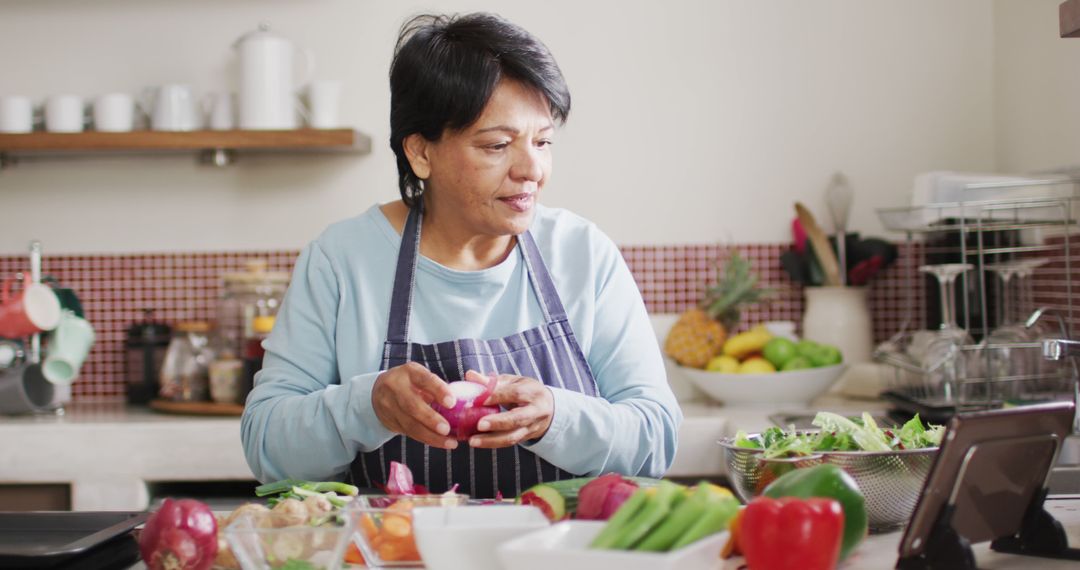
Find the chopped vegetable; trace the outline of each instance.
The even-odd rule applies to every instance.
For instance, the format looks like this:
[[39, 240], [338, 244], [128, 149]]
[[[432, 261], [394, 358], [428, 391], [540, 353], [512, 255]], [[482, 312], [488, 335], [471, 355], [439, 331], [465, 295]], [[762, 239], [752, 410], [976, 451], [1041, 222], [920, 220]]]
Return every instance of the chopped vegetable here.
[[653, 487], [659, 484], [660, 480], [646, 477], [627, 477], [614, 474], [608, 474], [598, 477], [585, 477], [542, 483], [536, 485], [526, 490], [516, 501], [520, 504], [532, 505], [541, 509], [552, 522], [571, 517], [581, 518], [579, 502], [585, 500], [581, 496], [585, 486], [601, 478], [608, 477], [608, 483], [614, 483], [613, 477], [618, 477], [627, 484], [616, 488], [610, 488], [606, 494], [598, 515], [594, 510], [594, 506], [590, 504], [586, 507], [585, 516], [608, 519], [634, 491], [628, 487], [632, 484], [635, 489], [641, 487]]
[[728, 490], [703, 481], [689, 491], [685, 487], [666, 481], [661, 481], [658, 486], [637, 491], [618, 509], [592, 541], [589, 548], [632, 550], [660, 552], [679, 549], [707, 536], [723, 531], [738, 509], [738, 502]]
[[616, 473], [610, 473], [596, 478], [582, 486], [578, 494], [578, 505], [575, 518], [586, 520], [608, 520], [615, 511], [638, 489], [638, 485]]
[[821, 429], [816, 432], [785, 431], [778, 427], [770, 427], [757, 436], [752, 437], [740, 430], [733, 439], [736, 447], [763, 450], [763, 458], [781, 458], [802, 457], [824, 452], [865, 451], [877, 451], [884, 452], [909, 449], [919, 449], [939, 446], [945, 427], [938, 425], [924, 426], [917, 415], [900, 428], [880, 428], [869, 413], [864, 412], [860, 418], [848, 418], [831, 412], [818, 412], [812, 423]]
[[401, 499], [391, 504], [383, 513], [364, 513], [360, 518], [359, 525], [368, 546], [384, 562], [392, 561], [397, 562], [409, 561], [414, 562], [420, 561], [420, 556], [417, 550], [413, 533], [411, 514], [413, 503], [407, 499]]
[[[782, 475], [764, 489], [763, 495], [772, 498], [794, 497], [799, 498], [823, 497], [837, 500], [844, 510], [843, 538], [839, 557], [844, 560], [859, 544], [868, 533], [868, 518], [864, 497], [854, 479], [839, 466], [832, 464], [820, 464], [812, 467], [794, 470]], [[745, 540], [739, 544], [745, 549]]]
[[742, 517], [739, 543], [750, 569], [788, 570], [831, 570], [836, 567], [840, 552], [842, 532], [844, 527], [844, 511], [836, 500], [825, 498], [789, 498], [775, 499], [759, 496], [748, 504]]
[[388, 480], [386, 486], [386, 493], [394, 495], [410, 495], [415, 494], [415, 490], [413, 480], [413, 476], [408, 467], [401, 463], [396, 461], [391, 461]]
[[140, 554], [149, 570], [208, 570], [214, 562], [218, 549], [217, 522], [210, 508], [205, 504], [192, 499], [175, 500], [166, 498], [158, 510], [149, 517], [139, 537]]

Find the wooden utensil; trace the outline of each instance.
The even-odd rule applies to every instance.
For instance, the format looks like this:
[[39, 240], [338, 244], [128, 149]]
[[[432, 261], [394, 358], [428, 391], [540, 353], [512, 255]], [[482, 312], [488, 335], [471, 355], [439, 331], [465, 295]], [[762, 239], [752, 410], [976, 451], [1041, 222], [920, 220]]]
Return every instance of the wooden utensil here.
[[795, 202], [795, 208], [800, 222], [807, 235], [816, 256], [825, 274], [825, 285], [838, 286], [842, 285], [840, 271], [837, 259], [827, 238], [808, 209], [799, 202]]

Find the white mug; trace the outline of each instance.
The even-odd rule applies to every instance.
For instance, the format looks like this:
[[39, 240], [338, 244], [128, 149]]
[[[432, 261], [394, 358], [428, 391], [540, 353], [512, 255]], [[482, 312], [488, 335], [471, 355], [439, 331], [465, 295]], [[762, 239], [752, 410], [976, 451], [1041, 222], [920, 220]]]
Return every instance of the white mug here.
[[0, 97], [0, 133], [27, 133], [33, 131], [33, 104], [29, 97], [14, 95]]
[[234, 95], [228, 92], [218, 92], [216, 93], [208, 94], [204, 101], [209, 108], [209, 116], [208, 127], [213, 130], [231, 130], [235, 128]]
[[69, 311], [64, 311], [60, 322], [49, 338], [47, 353], [42, 365], [42, 373], [48, 381], [57, 384], [70, 384], [77, 378], [79, 371], [95, 341], [96, 335], [92, 326], [84, 319]]
[[340, 128], [341, 124], [340, 117], [340, 102], [342, 87], [342, 82], [338, 80], [314, 80], [309, 85], [307, 91], [307, 100], [309, 116], [309, 127], [323, 129]]
[[135, 108], [134, 98], [126, 93], [110, 93], [98, 97], [93, 103], [93, 118], [95, 130], [105, 132], [125, 132], [130, 131], [134, 128]]
[[45, 127], [48, 132], [69, 133], [82, 132], [84, 127], [85, 108], [82, 97], [75, 95], [54, 95], [47, 98], [45, 104]]
[[155, 130], [170, 131], [187, 131], [196, 130], [201, 127], [201, 123], [198, 103], [190, 86], [177, 84], [170, 84], [154, 88], [148, 88], [144, 93], [144, 106], [150, 116], [151, 128]]

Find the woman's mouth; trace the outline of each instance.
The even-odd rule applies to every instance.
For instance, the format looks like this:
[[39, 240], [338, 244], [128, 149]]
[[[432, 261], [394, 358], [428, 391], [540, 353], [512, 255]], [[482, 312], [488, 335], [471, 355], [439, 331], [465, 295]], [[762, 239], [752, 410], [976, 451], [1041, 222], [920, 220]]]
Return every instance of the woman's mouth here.
[[527, 192], [509, 196], [497, 198], [515, 212], [527, 212], [532, 206], [534, 198], [534, 193]]

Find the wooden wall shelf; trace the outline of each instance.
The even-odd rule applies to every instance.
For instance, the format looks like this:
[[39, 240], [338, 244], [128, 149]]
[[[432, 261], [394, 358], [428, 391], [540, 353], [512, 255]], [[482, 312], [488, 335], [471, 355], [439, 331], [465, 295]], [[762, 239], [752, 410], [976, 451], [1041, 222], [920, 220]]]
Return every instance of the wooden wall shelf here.
[[371, 149], [371, 138], [362, 133], [351, 129], [298, 129], [294, 130], [240, 130], [218, 131], [205, 130], [181, 132], [157, 131], [57, 133], [39, 132], [20, 134], [0, 134], [0, 166], [9, 166], [20, 159], [50, 156], [83, 156], [105, 154], [154, 154], [188, 152], [197, 152], [204, 161], [219, 165], [229, 164], [237, 152], [272, 152], [279, 153], [340, 152], [367, 154]]

